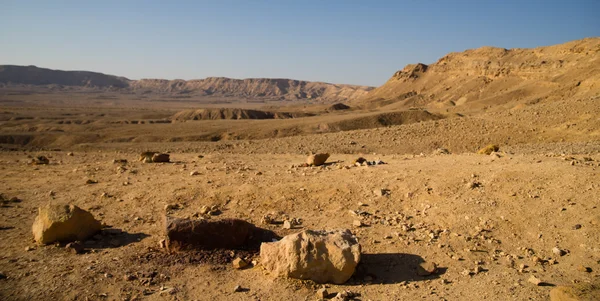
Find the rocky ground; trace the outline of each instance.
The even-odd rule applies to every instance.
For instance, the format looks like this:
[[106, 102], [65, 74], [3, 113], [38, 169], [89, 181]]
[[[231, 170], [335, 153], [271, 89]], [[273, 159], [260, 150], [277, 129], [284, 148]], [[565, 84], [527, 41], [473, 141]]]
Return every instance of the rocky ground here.
[[[148, 164], [137, 161], [138, 153], [129, 149], [84, 151], [6, 152], [0, 153], [0, 180], [4, 201], [0, 213], [0, 295], [3, 300], [163, 300], [316, 300], [318, 289], [325, 287], [332, 296], [339, 292], [355, 292], [357, 300], [547, 300], [552, 286], [579, 283], [597, 283], [600, 274], [599, 189], [600, 148], [594, 143], [579, 144], [547, 144], [541, 152], [538, 147], [512, 146], [492, 155], [478, 155], [473, 152], [446, 154], [362, 154], [369, 160], [380, 160], [388, 164], [358, 167], [351, 164], [359, 155], [332, 153], [325, 167], [297, 167], [307, 159], [304, 155], [260, 153], [256, 154], [224, 153], [217, 149], [171, 154], [171, 163]], [[165, 214], [194, 219], [240, 218], [272, 230], [281, 236], [307, 229], [351, 229], [362, 245], [362, 258], [354, 276], [344, 285], [321, 285], [308, 281], [276, 278], [266, 273], [260, 264], [238, 271], [230, 262], [238, 256], [251, 261], [259, 258], [253, 251], [220, 251], [196, 253], [169, 254], [158, 244], [164, 237], [164, 218]], [[89, 211], [106, 226], [103, 232], [84, 243], [86, 253], [76, 254], [60, 245], [39, 246], [34, 243], [31, 228], [38, 207], [50, 203], [71, 203]], [[302, 225], [285, 230], [281, 224], [261, 224], [262, 217], [269, 214], [279, 220], [299, 218]], [[416, 267], [424, 262], [437, 264], [438, 270], [433, 275], [421, 276]], [[47, 165], [29, 165], [31, 157], [44, 154], [51, 162]], [[204, 212], [203, 206], [216, 208], [214, 215]], [[113, 159], [126, 159], [128, 163], [113, 163]], [[570, 149], [582, 150], [572, 156]]]

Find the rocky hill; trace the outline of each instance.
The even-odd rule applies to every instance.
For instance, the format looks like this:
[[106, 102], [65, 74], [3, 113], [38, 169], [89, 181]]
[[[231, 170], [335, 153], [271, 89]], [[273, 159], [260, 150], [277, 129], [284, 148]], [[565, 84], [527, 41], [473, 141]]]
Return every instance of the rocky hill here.
[[484, 109], [501, 105], [524, 105], [572, 97], [581, 98], [600, 95], [600, 38], [588, 38], [559, 45], [529, 49], [507, 49], [491, 47], [484, 47], [446, 55], [431, 65], [419, 64], [409, 65], [397, 72], [383, 85], [370, 92], [361, 100], [364, 105], [393, 108], [410, 107], [421, 107], [468, 110]]
[[68, 88], [79, 87], [93, 88], [97, 90], [119, 90], [146, 94], [153, 93], [164, 95], [180, 95], [204, 97], [232, 97], [254, 99], [298, 100], [309, 99], [324, 102], [333, 102], [351, 100], [361, 97], [374, 88], [365, 86], [341, 85], [319, 82], [313, 82], [285, 79], [254, 78], [250, 79], [235, 79], [220, 77], [211, 77], [204, 79], [186, 81], [182, 80], [147, 79], [135, 80], [99, 73], [83, 71], [63, 71], [27, 66], [2, 65], [0, 69], [0, 85], [7, 87], [18, 85], [41, 86], [67, 86]]
[[203, 120], [229, 120], [252, 119], [285, 119], [311, 116], [310, 114], [302, 113], [274, 112], [255, 110], [232, 108], [216, 108], [214, 109], [210, 109], [184, 110], [177, 113], [171, 117], [171, 120], [180, 121]]

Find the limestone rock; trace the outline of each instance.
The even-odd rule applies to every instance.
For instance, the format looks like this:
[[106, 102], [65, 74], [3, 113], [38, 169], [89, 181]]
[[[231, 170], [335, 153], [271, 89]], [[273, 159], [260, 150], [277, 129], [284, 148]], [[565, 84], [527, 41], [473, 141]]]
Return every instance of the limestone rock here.
[[48, 205], [39, 208], [39, 212], [32, 227], [33, 234], [36, 241], [41, 244], [46, 244], [58, 241], [59, 242], [83, 241], [90, 237], [101, 230], [101, 223], [94, 218], [92, 214], [73, 205]]
[[550, 291], [550, 301], [587, 301], [600, 300], [600, 285], [596, 283], [597, 284], [583, 283], [579, 283], [573, 286], [558, 286], [554, 288]]
[[319, 166], [323, 165], [330, 156], [328, 153], [320, 153], [316, 154], [311, 154], [307, 159], [307, 161], [306, 161], [309, 166]]
[[260, 248], [261, 264], [268, 271], [274, 275], [300, 279], [309, 279], [319, 283], [330, 283], [341, 284], [347, 281], [353, 274], [360, 259], [360, 246], [357, 239], [349, 230], [319, 231], [306, 230], [299, 233], [289, 235], [277, 242], [263, 243]]

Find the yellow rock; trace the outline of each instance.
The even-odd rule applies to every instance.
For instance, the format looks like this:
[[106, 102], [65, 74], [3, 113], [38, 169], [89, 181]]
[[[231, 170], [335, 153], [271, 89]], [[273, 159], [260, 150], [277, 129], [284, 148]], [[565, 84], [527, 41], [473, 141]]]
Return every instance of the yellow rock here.
[[33, 224], [32, 229], [35, 241], [41, 244], [48, 244], [54, 242], [70, 242], [80, 240], [84, 240], [101, 230], [101, 223], [94, 218], [92, 214], [73, 205], [49, 205], [39, 208], [39, 212]]

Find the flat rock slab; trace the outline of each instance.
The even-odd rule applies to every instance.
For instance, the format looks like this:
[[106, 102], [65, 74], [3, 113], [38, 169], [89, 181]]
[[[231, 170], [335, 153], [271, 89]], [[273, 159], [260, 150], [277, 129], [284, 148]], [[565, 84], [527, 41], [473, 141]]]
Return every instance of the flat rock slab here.
[[260, 228], [246, 221], [238, 219], [202, 220], [181, 219], [167, 216], [165, 221], [166, 229], [166, 246], [169, 251], [197, 250], [225, 249], [258, 250], [262, 242], [269, 241], [277, 237], [272, 231]]

